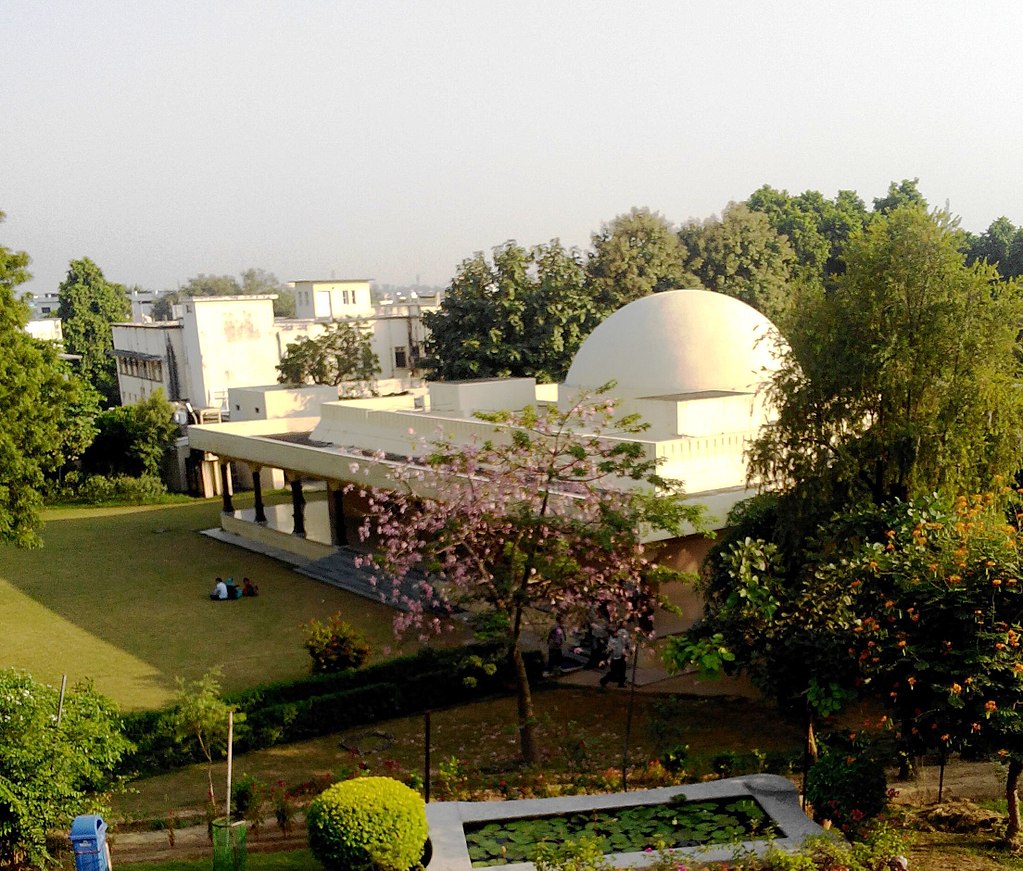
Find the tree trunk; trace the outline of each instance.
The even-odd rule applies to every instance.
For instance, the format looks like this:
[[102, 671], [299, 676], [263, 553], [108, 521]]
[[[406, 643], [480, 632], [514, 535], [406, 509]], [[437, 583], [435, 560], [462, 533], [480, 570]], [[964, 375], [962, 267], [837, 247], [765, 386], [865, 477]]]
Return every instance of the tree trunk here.
[[1017, 790], [1021, 773], [1023, 773], [1023, 761], [1011, 757], [1008, 768], [1005, 793], [1008, 812], [1008, 823], [1006, 833], [1006, 838], [1011, 841], [1017, 840], [1020, 831], [1020, 824], [1019, 807]]
[[539, 761], [535, 735], [535, 718], [528, 676], [524, 660], [520, 646], [517, 642], [513, 644], [511, 652], [515, 677], [517, 694], [518, 726], [522, 759], [528, 764], [534, 764]]

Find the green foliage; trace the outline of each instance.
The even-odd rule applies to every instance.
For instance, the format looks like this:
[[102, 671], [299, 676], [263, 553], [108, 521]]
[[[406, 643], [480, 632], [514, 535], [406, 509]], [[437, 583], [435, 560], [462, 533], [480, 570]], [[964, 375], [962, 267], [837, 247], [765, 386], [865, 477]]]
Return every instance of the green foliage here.
[[101, 810], [101, 793], [114, 785], [113, 773], [129, 744], [120, 731], [116, 708], [87, 683], [76, 685], [65, 697], [62, 717], [57, 721], [59, 693], [55, 688], [37, 682], [27, 675], [8, 670], [0, 671], [0, 810], [0, 865], [7, 867], [25, 865], [44, 867], [51, 859], [47, 849], [47, 834], [54, 829], [68, 830], [74, 815]]
[[887, 530], [880, 540], [866, 544], [856, 558], [834, 568], [840, 583], [855, 585], [870, 608], [865, 614], [854, 650], [862, 667], [894, 711], [906, 752], [916, 755], [929, 750], [944, 756], [957, 749], [975, 756], [997, 755], [1018, 772], [1023, 754], [1023, 664], [1019, 663], [1023, 640], [1023, 537], [1016, 526], [1005, 523], [1005, 499], [989, 494], [950, 501], [933, 497], [876, 511]]
[[[560, 843], [548, 842], [539, 844], [533, 859], [537, 871], [611, 871], [614, 867], [605, 854], [601, 840], [593, 837], [582, 837], [575, 839], [569, 839]], [[676, 865], [672, 864], [670, 871], [676, 871]]]
[[372, 333], [362, 320], [350, 321], [335, 320], [320, 336], [304, 337], [287, 346], [278, 367], [280, 382], [299, 385], [309, 383], [337, 386], [348, 385], [345, 389], [355, 395], [361, 395], [367, 390], [372, 391], [372, 383], [380, 370], [379, 360], [372, 348]]
[[113, 343], [111, 324], [130, 319], [131, 305], [124, 286], [107, 280], [98, 266], [88, 258], [71, 261], [68, 272], [58, 291], [59, 300], [58, 315], [61, 319], [65, 348], [69, 353], [80, 355], [79, 371], [110, 406], [120, 402], [115, 359], [112, 355]]
[[658, 213], [645, 208], [634, 208], [627, 213], [619, 215], [591, 236], [593, 249], [586, 266], [591, 294], [598, 309], [605, 316], [620, 307], [655, 292], [695, 286], [695, 280], [686, 270], [687, 251], [671, 223]]
[[242, 816], [247, 818], [250, 808], [261, 803], [265, 803], [268, 792], [267, 784], [258, 778], [244, 773], [242, 776], [234, 780], [232, 784], [232, 810]]
[[[474, 867], [501, 865], [526, 861], [538, 855], [549, 867], [560, 862], [590, 863], [600, 854], [637, 852], [647, 850], [720, 844], [771, 836], [773, 830], [769, 819], [757, 803], [750, 799], [726, 799], [702, 801], [688, 801], [680, 797], [664, 804], [628, 806], [605, 811], [598, 810], [527, 819], [517, 819], [466, 826], [466, 841]], [[581, 864], [568, 867], [592, 867]]]
[[1002, 216], [991, 223], [987, 229], [980, 235], [967, 234], [966, 252], [969, 263], [981, 261], [996, 266], [1003, 279], [1018, 278], [1023, 275], [1023, 227], [1017, 227], [1007, 218]]
[[[219, 669], [213, 669], [198, 680], [189, 682], [178, 678], [178, 701], [172, 715], [175, 735], [179, 741], [195, 740], [207, 764], [208, 788], [208, 799], [210, 804], [216, 804], [212, 773], [213, 760], [226, 754], [230, 708], [221, 697]], [[244, 715], [238, 715], [235, 720], [242, 722]]]
[[863, 229], [871, 217], [862, 200], [854, 191], [841, 190], [832, 201], [816, 191], [808, 191], [794, 196], [764, 185], [752, 194], [745, 203], [749, 208], [766, 215], [772, 227], [789, 241], [795, 254], [794, 274], [809, 285], [833, 287], [833, 277], [845, 271], [841, 258], [845, 243], [854, 231]]
[[276, 294], [278, 298], [273, 301], [274, 317], [295, 317], [295, 300], [293, 291], [281, 282], [274, 274], [258, 268], [250, 268], [241, 272], [241, 281], [230, 275], [209, 275], [202, 273], [189, 279], [185, 284], [172, 291], [163, 294], [154, 302], [152, 313], [154, 320], [161, 321], [172, 320], [172, 307], [188, 297]]
[[167, 488], [159, 477], [148, 475], [133, 477], [122, 475], [111, 476], [95, 475], [84, 476], [77, 472], [69, 472], [58, 485], [53, 485], [47, 489], [47, 502], [72, 502], [92, 505], [107, 504], [129, 504], [140, 505], [161, 503], [167, 496]]
[[535, 377], [543, 383], [562, 380], [577, 349], [599, 320], [586, 284], [581, 255], [576, 249], [564, 249], [556, 239], [528, 250], [512, 241], [494, 248], [490, 262], [482, 252], [462, 262], [446, 292], [439, 311], [424, 313], [423, 320], [430, 332], [427, 344], [428, 362], [433, 378], [447, 380], [487, 377]]
[[928, 205], [926, 200], [918, 189], [919, 178], [905, 179], [898, 183], [894, 181], [890, 183], [885, 197], [872, 199], [874, 212], [886, 215], [898, 209], [905, 207], [921, 210], [926, 210]]
[[712, 217], [702, 222], [691, 222], [680, 229], [680, 237], [688, 251], [687, 267], [706, 289], [736, 297], [774, 319], [778, 319], [790, 304], [789, 287], [795, 255], [787, 239], [773, 228], [767, 216], [740, 203], [730, 203], [724, 210], [720, 218]]
[[807, 773], [805, 796], [814, 809], [814, 818], [818, 823], [828, 819], [843, 832], [858, 838], [865, 832], [870, 821], [883, 812], [887, 805], [887, 785], [883, 766], [860, 746], [829, 748]]
[[305, 646], [312, 660], [312, 670], [314, 674], [336, 672], [359, 668], [367, 659], [371, 650], [369, 643], [361, 633], [345, 621], [339, 612], [324, 621], [313, 619], [305, 627], [306, 637]]
[[[317, 675], [284, 683], [269, 685], [230, 696], [223, 701], [245, 715], [244, 729], [236, 731], [235, 750], [239, 752], [302, 740], [396, 716], [404, 716], [438, 706], [458, 704], [503, 691], [510, 677], [508, 660], [494, 647], [475, 647], [438, 650], [426, 648], [414, 656], [401, 657], [354, 671]], [[138, 746], [134, 754], [126, 760], [126, 770], [149, 772], [207, 760], [189, 731], [182, 734], [178, 709], [172, 709], [131, 713], [124, 717], [126, 735]], [[528, 673], [535, 681], [543, 671], [543, 656], [531, 650], [525, 656]]]
[[866, 230], [853, 233], [845, 249], [846, 272], [837, 278], [834, 292], [803, 295], [788, 328], [781, 369], [773, 378], [768, 394], [778, 409], [778, 422], [764, 429], [750, 451], [750, 474], [781, 493], [785, 506], [777, 515], [782, 527], [772, 539], [790, 554], [833, 512], [865, 500], [877, 504], [938, 491], [948, 494], [986, 488], [997, 474], [1010, 475], [1020, 466], [1023, 395], [1017, 388], [1020, 372], [1016, 335], [1023, 312], [1023, 296], [1017, 283], [997, 281], [993, 267], [965, 265], [955, 229], [948, 216], [907, 207], [874, 218]]
[[0, 541], [26, 547], [39, 545], [40, 513], [46, 472], [56, 472], [78, 449], [72, 420], [75, 404], [84, 397], [78, 380], [69, 378], [53, 344], [35, 340], [23, 330], [29, 316], [28, 307], [15, 297], [15, 288], [29, 279], [27, 254], [0, 246]]
[[158, 390], [142, 402], [134, 405], [118, 406], [103, 412], [96, 418], [98, 434], [81, 459], [82, 470], [86, 475], [129, 476], [159, 476], [163, 457], [179, 431], [173, 419], [174, 408], [164, 397], [162, 391]]
[[317, 859], [330, 871], [405, 871], [416, 866], [422, 856], [428, 833], [425, 805], [421, 796], [400, 782], [387, 777], [366, 777], [337, 783], [325, 790], [309, 807], [307, 818], [310, 848]]

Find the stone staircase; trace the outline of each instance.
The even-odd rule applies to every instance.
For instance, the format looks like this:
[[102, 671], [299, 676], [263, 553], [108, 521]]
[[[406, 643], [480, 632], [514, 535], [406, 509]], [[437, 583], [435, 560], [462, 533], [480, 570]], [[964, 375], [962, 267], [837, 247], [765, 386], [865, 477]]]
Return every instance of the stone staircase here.
[[[369, 565], [357, 565], [355, 560], [366, 557], [364, 553], [348, 548], [341, 548], [333, 554], [297, 567], [296, 571], [309, 577], [403, 611], [409, 610], [406, 600], [417, 598], [419, 585], [424, 577], [418, 573], [411, 573], [405, 577], [400, 585], [398, 595], [394, 595], [393, 584], [390, 578]], [[374, 577], [378, 578], [377, 584], [373, 582]]]

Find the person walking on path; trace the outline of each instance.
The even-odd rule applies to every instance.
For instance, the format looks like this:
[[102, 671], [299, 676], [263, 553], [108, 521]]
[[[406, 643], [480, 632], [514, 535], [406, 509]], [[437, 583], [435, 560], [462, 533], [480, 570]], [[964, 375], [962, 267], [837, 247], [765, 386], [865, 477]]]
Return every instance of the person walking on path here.
[[608, 682], [615, 681], [620, 689], [626, 687], [626, 659], [631, 647], [626, 627], [620, 627], [613, 635], [608, 645], [608, 651], [610, 659], [608, 672], [602, 677], [599, 683], [602, 688], [606, 688]]
[[563, 658], [563, 648], [565, 640], [565, 632], [560, 616], [550, 630], [547, 637], [548, 658], [547, 669], [552, 676], [557, 676], [561, 673]]

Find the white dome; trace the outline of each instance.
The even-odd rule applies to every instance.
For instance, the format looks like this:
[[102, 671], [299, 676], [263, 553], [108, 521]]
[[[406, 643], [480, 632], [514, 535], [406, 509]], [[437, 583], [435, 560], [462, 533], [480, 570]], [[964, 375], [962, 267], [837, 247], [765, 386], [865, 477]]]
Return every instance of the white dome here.
[[565, 380], [566, 387], [575, 389], [596, 388], [612, 380], [617, 382], [615, 393], [624, 396], [656, 396], [717, 390], [754, 392], [778, 367], [775, 351], [776, 328], [765, 316], [743, 302], [727, 295], [700, 289], [687, 289], [652, 294], [633, 302], [613, 313], [594, 330], [577, 352]]

